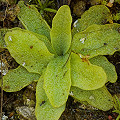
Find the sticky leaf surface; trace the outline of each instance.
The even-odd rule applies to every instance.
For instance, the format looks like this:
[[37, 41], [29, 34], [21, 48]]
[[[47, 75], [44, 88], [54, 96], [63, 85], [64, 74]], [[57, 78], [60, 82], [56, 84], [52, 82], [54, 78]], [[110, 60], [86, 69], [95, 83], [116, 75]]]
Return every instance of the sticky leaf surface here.
[[103, 87], [106, 82], [107, 79], [106, 74], [103, 69], [104, 68], [94, 65], [93, 65], [88, 61], [82, 61], [82, 59], [77, 54], [73, 53], [71, 55], [71, 74], [72, 86], [76, 86], [82, 89], [87, 90], [92, 90], [97, 89], [101, 87]]
[[107, 58], [103, 56], [98, 56], [91, 58], [90, 61], [92, 64], [102, 67], [106, 73], [107, 77], [107, 81], [110, 81], [112, 83], [116, 82], [117, 78], [117, 74], [115, 68], [115, 66], [107, 60]]
[[58, 55], [61, 55], [66, 53], [70, 47], [71, 41], [71, 27], [72, 19], [70, 11], [70, 8], [66, 5], [65, 5], [60, 8], [59, 9], [57, 13], [53, 19], [52, 24], [52, 29], [50, 33], [51, 38], [51, 42], [53, 47]]
[[71, 87], [71, 91], [73, 96], [71, 97], [73, 97], [80, 101], [87, 101], [91, 106], [92, 104], [92, 106], [104, 111], [110, 110], [113, 106], [113, 99], [111, 95], [108, 91], [106, 87], [104, 85], [103, 87], [96, 90], [83, 90], [76, 87]]
[[85, 30], [85, 31], [78, 33], [75, 34], [73, 38], [72, 47], [72, 51], [74, 51], [76, 53], [80, 53], [86, 56], [86, 55], [90, 56], [89, 58], [99, 55], [112, 55], [115, 51], [120, 50], [120, 34], [118, 30], [119, 30], [120, 25], [115, 23], [114, 24], [98, 25], [92, 25]]
[[27, 30], [32, 31], [41, 35], [45, 35], [50, 41], [50, 28], [46, 21], [44, 20], [38, 11], [36, 7], [35, 9], [35, 7], [31, 5], [32, 6], [28, 6], [30, 5], [26, 6], [23, 1], [20, 1], [18, 4], [20, 8], [20, 13], [19, 11], [18, 17], [19, 19]]
[[102, 5], [97, 5], [90, 7], [89, 10], [85, 11], [81, 17], [81, 19], [79, 19], [73, 24], [73, 28], [74, 26], [72, 33], [73, 31], [73, 35], [74, 34], [78, 32], [80, 32], [84, 30], [91, 25], [96, 24], [101, 25], [107, 23], [108, 21], [112, 21], [112, 17], [110, 13], [110, 11], [106, 6]]
[[24, 66], [29, 72], [33, 72], [41, 74], [41, 72], [44, 68], [45, 67], [46, 67], [48, 63], [53, 57], [53, 56], [48, 50], [44, 43], [45, 42], [40, 41], [35, 35], [30, 32], [26, 30], [22, 30], [23, 29], [19, 30], [11, 30], [11, 32], [8, 32], [5, 37], [6, 44], [8, 49], [10, 53], [20, 65]]
[[46, 46], [50, 53], [55, 54], [55, 51], [53, 50], [51, 42], [50, 42], [46, 36], [37, 34], [37, 33], [32, 32], [32, 34], [34, 34], [39, 40], [44, 42]]
[[3, 77], [3, 90], [7, 92], [15, 92], [20, 90], [31, 83], [32, 83], [33, 80], [38, 80], [40, 76], [39, 74], [33, 73], [28, 72], [24, 67], [20, 66], [19, 67], [13, 70], [11, 70], [4, 76]]
[[44, 79], [43, 76], [41, 76], [37, 84], [36, 91], [36, 105], [35, 112], [37, 120], [58, 120], [65, 108], [65, 103], [63, 106], [56, 108], [55, 108], [51, 105], [47, 96], [43, 88], [43, 83]]
[[48, 64], [44, 77], [44, 88], [47, 95], [49, 99], [51, 104], [53, 105], [51, 106], [57, 107], [61, 106], [66, 103], [66, 102], [68, 98], [70, 88], [71, 84], [70, 69], [70, 63], [69, 56], [68, 54], [64, 56], [60, 56], [54, 59]]

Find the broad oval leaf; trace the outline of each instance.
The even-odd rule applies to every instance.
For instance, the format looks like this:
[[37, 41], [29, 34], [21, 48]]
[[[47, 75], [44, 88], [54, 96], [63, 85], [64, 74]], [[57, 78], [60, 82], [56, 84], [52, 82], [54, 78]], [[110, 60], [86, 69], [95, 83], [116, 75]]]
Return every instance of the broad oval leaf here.
[[109, 22], [107, 21], [112, 22], [112, 16], [109, 9], [104, 5], [97, 5], [90, 7], [89, 10], [86, 11], [82, 14], [81, 19], [76, 20], [73, 25], [73, 29], [72, 31], [73, 35], [78, 32], [80, 32], [84, 30], [91, 25], [96, 24], [101, 25], [106, 23]]
[[62, 113], [65, 109], [65, 104], [60, 107], [56, 107], [56, 108], [51, 105], [47, 96], [44, 89], [43, 90], [43, 86], [44, 76], [42, 75], [39, 80], [37, 84], [36, 91], [36, 105], [35, 112], [37, 120], [58, 120]]
[[85, 101], [87, 102], [94, 107], [95, 107], [101, 110], [106, 111], [111, 110], [109, 109], [113, 108], [113, 100], [112, 96], [109, 92], [105, 86], [103, 86], [103, 87], [96, 90], [83, 90], [77, 87], [72, 86], [71, 89], [72, 97], [73, 97], [80, 101]]
[[68, 98], [69, 92], [71, 85], [70, 67], [70, 65], [69, 54], [68, 56], [68, 54], [64, 56], [59, 56], [56, 58], [55, 58], [51, 61], [50, 62], [47, 67], [44, 77], [44, 88], [47, 95], [53, 107], [59, 107], [66, 103], [66, 102]]
[[78, 54], [72, 53], [71, 56], [71, 76], [72, 86], [75, 86], [80, 88], [84, 90], [92, 90], [97, 89], [104, 86], [105, 84], [107, 79], [106, 74], [102, 67], [101, 67], [94, 65], [92, 65], [86, 58], [85, 60], [80, 58], [80, 56], [76, 55]]
[[30, 5], [26, 6], [23, 1], [19, 1], [18, 6], [19, 4], [20, 10], [20, 11], [18, 15], [18, 17], [19, 19], [27, 30], [37, 33], [41, 35], [45, 35], [49, 40], [50, 42], [50, 28], [46, 21], [44, 20], [38, 11], [36, 7], [35, 9], [35, 7], [31, 5], [32, 6], [28, 6]]
[[15, 92], [20, 90], [25, 87], [31, 83], [32, 83], [33, 80], [38, 80], [40, 77], [40, 75], [36, 73], [31, 73], [27, 71], [24, 67], [20, 66], [19, 67], [13, 70], [11, 70], [4, 76], [3, 77], [3, 90], [7, 92]]
[[84, 55], [84, 56], [88, 55], [90, 59], [91, 58], [98, 55], [111, 55], [116, 51], [120, 50], [120, 34], [119, 32], [120, 24], [119, 24], [113, 23], [115, 24], [98, 25], [92, 25], [82, 32], [76, 33], [73, 38], [72, 44], [72, 48], [71, 48], [75, 53], [79, 53]]
[[26, 68], [29, 72], [33, 72], [41, 74], [42, 70], [47, 66], [48, 62], [52, 59], [54, 55], [50, 53], [47, 49], [47, 48], [44, 43], [45, 42], [40, 41], [35, 35], [30, 32], [26, 30], [18, 29], [20, 30], [11, 30], [11, 32], [8, 32], [5, 36], [5, 40], [7, 47], [7, 48], [12, 56], [18, 63]]
[[[46, 36], [38, 34], [34, 32], [29, 31], [29, 33], [31, 33], [35, 35], [39, 40], [44, 42], [46, 46], [50, 53], [55, 54], [55, 51], [53, 50], [51, 42], [50, 42]], [[23, 30], [23, 29], [16, 27], [15, 28], [9, 29], [10, 30], [6, 32], [6, 33], [12, 30]]]
[[57, 54], [58, 55], [63, 55], [69, 50], [71, 43], [71, 27], [72, 19], [70, 11], [70, 8], [66, 5], [62, 5], [64, 6], [60, 7], [58, 11], [57, 12], [57, 13], [53, 19], [52, 24], [52, 28], [50, 34], [51, 38], [51, 42], [53, 47]]
[[110, 81], [112, 83], [116, 82], [117, 78], [117, 74], [115, 68], [115, 66], [107, 60], [107, 58], [103, 56], [95, 56], [97, 57], [92, 57], [94, 58], [89, 59], [92, 64], [102, 67], [106, 73], [107, 77], [107, 82]]

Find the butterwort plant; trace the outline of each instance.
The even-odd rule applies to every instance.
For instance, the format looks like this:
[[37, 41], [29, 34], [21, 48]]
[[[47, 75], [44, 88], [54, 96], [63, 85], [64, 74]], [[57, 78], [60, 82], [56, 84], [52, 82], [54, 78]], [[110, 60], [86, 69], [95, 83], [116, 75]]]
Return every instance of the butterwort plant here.
[[16, 61], [19, 65], [16, 69], [10, 70], [3, 78], [3, 87], [4, 91], [9, 92], [15, 92], [20, 90], [34, 81], [37, 81], [36, 92], [36, 103], [35, 112], [37, 120], [58, 120], [61, 115], [65, 109], [66, 103], [69, 95], [81, 102], [85, 102], [101, 110], [106, 111], [113, 107], [113, 98], [107, 89], [105, 85], [108, 81], [112, 83], [116, 82], [117, 76], [114, 65], [111, 64], [104, 55], [111, 55], [116, 51], [120, 50], [120, 24], [114, 23], [112, 21], [112, 17], [109, 10], [106, 6], [102, 5], [97, 5], [92, 7], [81, 16], [81, 19], [76, 20], [72, 27], [72, 18], [69, 6], [65, 5], [61, 6], [54, 17], [52, 23], [52, 28], [50, 28], [46, 21], [42, 17], [34, 6], [26, 6], [22, 0], [18, 4], [20, 11], [18, 15], [19, 20], [21, 21], [25, 28], [26, 29], [16, 28], [10, 29], [6, 31], [1, 30], [1, 36], [5, 31], [5, 38], [1, 37], [1, 47], [6, 47], [9, 51], [11, 55]]

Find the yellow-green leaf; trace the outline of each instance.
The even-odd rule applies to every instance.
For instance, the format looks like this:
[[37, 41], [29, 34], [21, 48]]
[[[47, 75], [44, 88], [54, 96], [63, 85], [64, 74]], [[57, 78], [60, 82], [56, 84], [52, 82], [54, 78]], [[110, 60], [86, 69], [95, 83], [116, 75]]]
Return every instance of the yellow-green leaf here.
[[18, 6], [19, 4], [20, 10], [20, 11], [18, 15], [18, 17], [19, 19], [27, 30], [32, 31], [41, 35], [45, 35], [49, 40], [50, 42], [50, 28], [46, 21], [44, 20], [38, 11], [37, 8], [36, 8], [32, 5], [28, 6], [30, 5], [26, 6], [23, 1], [19, 1]]
[[71, 44], [71, 27], [72, 19], [70, 11], [70, 8], [66, 5], [65, 5], [60, 8], [59, 9], [57, 12], [57, 13], [53, 19], [52, 24], [52, 29], [50, 33], [51, 38], [51, 42], [54, 49], [58, 55], [62, 55], [66, 53], [69, 49]]
[[11, 70], [4, 76], [3, 77], [3, 90], [7, 92], [15, 92], [20, 90], [31, 83], [33, 80], [38, 80], [40, 76], [39, 74], [33, 73], [28, 72], [24, 67], [20, 66], [19, 67], [13, 70]]
[[47, 96], [46, 95], [45, 90], [44, 92], [43, 86], [44, 76], [42, 75], [39, 80], [37, 84], [36, 91], [36, 105], [35, 112], [37, 120], [58, 120], [62, 113], [65, 109], [65, 104], [60, 107], [56, 107], [56, 108], [51, 105]]
[[70, 68], [70, 63], [69, 56], [68, 54], [64, 56], [59, 56], [56, 58], [55, 58], [51, 61], [50, 62], [47, 67], [44, 77], [44, 88], [47, 95], [49, 99], [51, 104], [55, 107], [59, 107], [66, 103], [66, 102], [68, 98], [69, 92], [71, 85]]
[[90, 7], [89, 10], [86, 11], [82, 14], [81, 19], [76, 20], [73, 25], [73, 31], [72, 29], [73, 34], [78, 33], [76, 32], [80, 32], [84, 30], [91, 25], [96, 24], [101, 25], [107, 23], [108, 21], [112, 21], [112, 17], [109, 9], [104, 5], [97, 5]]
[[81, 58], [77, 54], [73, 53], [71, 55], [71, 76], [72, 86], [76, 86], [84, 90], [92, 90], [97, 89], [104, 86], [106, 82], [107, 78], [106, 74], [102, 67], [97, 66], [92, 64], [86, 59], [85, 60]]
[[107, 58], [103, 56], [98, 56], [91, 58], [90, 61], [92, 64], [102, 67], [106, 73], [107, 77], [107, 82], [110, 81], [112, 83], [116, 82], [117, 78], [117, 74], [115, 68], [115, 66], [107, 60]]
[[50, 42], [46, 36], [40, 35], [36, 33], [32, 32], [38, 39], [44, 42], [46, 46], [50, 53], [55, 54], [55, 51], [53, 50], [51, 42]]
[[87, 102], [94, 107], [95, 107], [101, 110], [106, 111], [110, 110], [113, 106], [113, 100], [112, 96], [109, 92], [105, 86], [103, 86], [103, 87], [96, 90], [83, 90], [79, 88], [75, 87], [71, 87], [71, 89], [72, 97], [73, 97], [80, 101], [85, 101]]
[[113, 23], [115, 24], [98, 25], [95, 24], [90, 26], [85, 30], [82, 32], [76, 33], [73, 38], [72, 45], [72, 51], [76, 52], [74, 53], [79, 53], [84, 55], [84, 56], [88, 55], [90, 59], [91, 58], [98, 55], [111, 55], [116, 51], [120, 50], [120, 31], [119, 33], [120, 24], [119, 24]]
[[[45, 42], [39, 41], [41, 40], [37, 38], [33, 33], [26, 30], [18, 29], [20, 30], [12, 30], [6, 34], [5, 39], [5, 43], [6, 41], [7, 48], [12, 56], [18, 63], [26, 68], [29, 72], [33, 72], [41, 74], [42, 70], [47, 66], [48, 62], [52, 59], [54, 55], [50, 53], [44, 43]], [[43, 37], [42, 35], [41, 39]]]

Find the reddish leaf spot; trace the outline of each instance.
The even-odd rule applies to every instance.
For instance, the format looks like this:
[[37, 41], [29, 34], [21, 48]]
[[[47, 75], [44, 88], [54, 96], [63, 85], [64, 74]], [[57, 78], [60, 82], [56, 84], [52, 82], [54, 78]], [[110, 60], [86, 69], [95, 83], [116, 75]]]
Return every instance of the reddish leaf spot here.
[[30, 46], [30, 49], [34, 48], [32, 47], [34, 46]]

